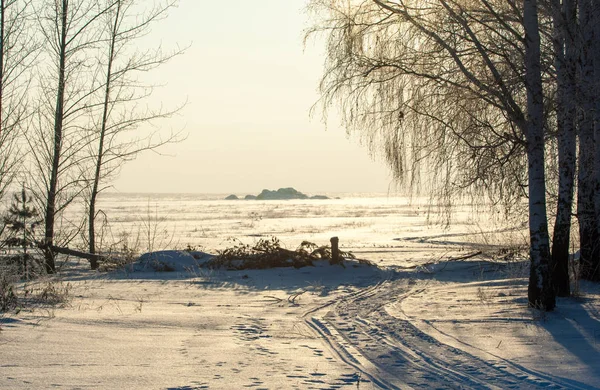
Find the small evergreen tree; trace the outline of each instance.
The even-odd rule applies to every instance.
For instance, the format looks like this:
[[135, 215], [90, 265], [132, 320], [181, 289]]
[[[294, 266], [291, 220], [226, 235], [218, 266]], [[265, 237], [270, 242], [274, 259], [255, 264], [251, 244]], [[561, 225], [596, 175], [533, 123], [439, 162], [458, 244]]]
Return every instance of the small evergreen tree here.
[[31, 256], [28, 252], [28, 248], [35, 247], [35, 229], [42, 221], [38, 218], [39, 214], [31, 204], [33, 199], [28, 195], [23, 187], [20, 193], [14, 194], [13, 201], [7, 214], [4, 219], [4, 223], [9, 232], [9, 236], [5, 241], [5, 246], [16, 248], [20, 248], [23, 252], [17, 257], [20, 259], [22, 275], [28, 279], [29, 273], [28, 263]]

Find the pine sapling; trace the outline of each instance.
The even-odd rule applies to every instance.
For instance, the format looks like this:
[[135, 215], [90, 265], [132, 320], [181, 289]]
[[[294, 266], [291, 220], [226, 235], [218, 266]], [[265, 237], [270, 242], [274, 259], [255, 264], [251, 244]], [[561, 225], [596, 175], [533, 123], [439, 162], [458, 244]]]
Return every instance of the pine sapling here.
[[5, 244], [9, 247], [18, 248], [22, 251], [19, 257], [21, 261], [21, 269], [23, 277], [29, 278], [29, 269], [28, 265], [30, 257], [27, 249], [35, 247], [36, 242], [35, 235], [35, 229], [41, 222], [38, 211], [32, 205], [32, 198], [28, 195], [23, 187], [20, 193], [14, 194], [12, 203], [4, 220], [4, 222], [9, 233], [9, 237], [5, 240]]

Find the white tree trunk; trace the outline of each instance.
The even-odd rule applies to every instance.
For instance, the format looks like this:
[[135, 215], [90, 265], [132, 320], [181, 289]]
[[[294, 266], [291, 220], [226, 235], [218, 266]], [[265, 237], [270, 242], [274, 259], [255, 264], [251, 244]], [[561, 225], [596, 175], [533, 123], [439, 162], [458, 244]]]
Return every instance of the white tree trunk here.
[[597, 264], [599, 256], [598, 245], [598, 231], [596, 217], [596, 209], [598, 180], [595, 171], [597, 167], [595, 161], [597, 156], [596, 151], [596, 141], [594, 131], [594, 69], [593, 56], [594, 27], [592, 23], [592, 0], [579, 0], [578, 6], [579, 16], [579, 33], [578, 37], [580, 60], [580, 70], [578, 76], [579, 85], [577, 102], [580, 108], [579, 117], [579, 163], [578, 186], [578, 203], [577, 212], [580, 231], [581, 260], [580, 276], [585, 279], [594, 280], [600, 277]]
[[576, 160], [576, 133], [575, 122], [576, 118], [575, 91], [575, 79], [577, 56], [574, 40], [576, 17], [574, 0], [569, 0], [553, 0], [554, 38], [555, 63], [557, 82], [557, 115], [559, 183], [557, 209], [552, 244], [552, 277], [555, 290], [558, 296], [570, 296], [569, 261], [569, 250], [571, 221], [574, 193], [574, 183]]
[[595, 182], [594, 191], [596, 218], [595, 219], [599, 238], [600, 236], [600, 0], [593, 0], [591, 6], [592, 11], [590, 15], [590, 21], [591, 29], [590, 33], [592, 36], [590, 48], [590, 58], [593, 64], [593, 72], [592, 74], [593, 80], [590, 93], [593, 106], [593, 118], [591, 118], [594, 124], [595, 152]]
[[528, 166], [530, 253], [531, 261], [528, 294], [529, 305], [544, 310], [552, 310], [555, 306], [555, 299], [550, 278], [549, 266], [550, 254], [545, 194], [545, 179], [543, 111], [543, 95], [541, 75], [540, 52], [540, 34], [539, 30], [537, 0], [524, 0], [523, 21], [526, 41], [525, 54], [526, 87], [527, 93], [527, 116], [526, 131]]

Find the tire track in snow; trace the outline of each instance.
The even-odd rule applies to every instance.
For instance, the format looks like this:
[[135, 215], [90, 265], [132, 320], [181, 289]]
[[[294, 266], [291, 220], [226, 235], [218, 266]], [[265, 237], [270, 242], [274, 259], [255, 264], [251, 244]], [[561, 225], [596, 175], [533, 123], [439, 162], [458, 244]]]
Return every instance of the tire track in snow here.
[[[335, 328], [327, 325], [327, 323], [318, 318], [317, 313], [323, 311], [329, 307], [340, 303], [337, 299], [328, 302], [325, 304], [312, 309], [304, 314], [305, 324], [324, 341], [327, 347], [345, 363], [354, 368], [373, 383], [381, 388], [386, 389], [401, 388], [408, 389], [408, 385], [397, 378], [380, 369], [351, 344], [346, 341], [344, 336]], [[381, 282], [379, 284], [365, 288], [342, 299], [360, 300], [365, 297], [371, 296], [380, 288]]]
[[410, 388], [471, 389], [555, 389], [572, 388], [572, 384], [563, 383], [550, 376], [496, 359], [488, 360], [442, 342], [419, 329], [405, 316], [392, 316], [386, 309], [387, 305], [397, 303], [409, 296], [423, 290], [409, 291], [410, 285], [404, 280], [387, 280], [308, 311], [303, 317], [306, 323], [342, 361], [359, 371], [382, 389]]

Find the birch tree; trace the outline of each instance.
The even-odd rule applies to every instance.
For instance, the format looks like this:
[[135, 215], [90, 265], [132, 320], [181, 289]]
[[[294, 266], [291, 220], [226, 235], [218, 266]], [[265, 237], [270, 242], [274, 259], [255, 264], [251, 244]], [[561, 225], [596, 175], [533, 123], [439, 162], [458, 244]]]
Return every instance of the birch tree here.
[[[482, 195], [481, 189], [487, 189], [487, 194], [494, 202], [503, 202], [508, 207], [522, 196], [526, 183], [522, 170], [525, 142], [520, 126], [524, 123], [522, 96], [513, 92], [524, 85], [521, 67], [513, 63], [515, 58], [522, 58], [522, 38], [511, 8], [505, 5], [494, 13], [482, 9], [473, 17], [453, 2], [431, 1], [426, 3], [365, 1], [359, 2], [313, 1], [314, 14], [329, 14], [330, 18], [319, 22], [313, 32], [327, 34], [329, 55], [321, 87], [323, 108], [339, 103], [345, 125], [349, 132], [358, 132], [375, 151], [381, 146], [396, 176], [414, 184], [419, 184], [419, 168], [434, 173], [433, 182], [442, 183], [441, 198], [449, 199], [455, 192], [468, 191]], [[481, 32], [486, 23], [495, 25], [495, 30], [486, 35]]]
[[550, 250], [546, 206], [546, 198], [544, 122], [544, 103], [542, 82], [540, 38], [537, 0], [524, 0], [523, 9], [523, 23], [525, 34], [525, 65], [527, 100], [527, 120], [526, 129], [529, 187], [529, 225], [530, 247], [530, 275], [528, 289], [529, 305], [546, 310], [552, 310], [555, 306], [555, 297], [550, 277]]
[[[135, 48], [135, 44], [149, 32], [152, 25], [165, 17], [168, 10], [176, 5], [176, 0], [155, 4], [143, 14], [139, 14], [142, 2], [137, 0], [110, 0], [105, 3], [106, 8], [113, 6], [104, 16], [105, 37], [100, 51], [105, 55], [100, 62], [103, 76], [101, 101], [99, 115], [93, 127], [95, 141], [89, 144], [93, 160], [91, 182], [88, 198], [88, 246], [90, 254], [97, 253], [96, 233], [97, 199], [100, 192], [109, 186], [109, 180], [117, 173], [123, 162], [134, 158], [143, 151], [154, 150], [165, 144], [179, 140], [179, 134], [171, 134], [163, 138], [155, 132], [138, 135], [140, 126], [173, 115], [179, 109], [165, 110], [161, 108], [157, 110], [139, 109], [140, 103], [152, 94], [154, 86], [145, 84], [138, 80], [138, 75], [153, 70], [184, 51], [178, 49], [165, 55], [159, 45], [154, 49], [142, 51]], [[91, 265], [93, 269], [98, 267], [97, 261], [92, 261]]]
[[[52, 63], [53, 68], [40, 68], [40, 81], [41, 93], [36, 132], [36, 137], [28, 140], [34, 159], [34, 165], [38, 174], [37, 179], [42, 185], [38, 192], [44, 205], [44, 215], [45, 231], [43, 243], [46, 271], [53, 274], [56, 270], [53, 247], [55, 245], [56, 219], [85, 187], [85, 179], [80, 171], [82, 160], [88, 156], [82, 156], [81, 151], [88, 141], [81, 131], [89, 125], [89, 114], [94, 108], [89, 100], [99, 91], [99, 86], [93, 83], [93, 75], [91, 75], [90, 50], [98, 45], [100, 38], [97, 20], [112, 7], [112, 3], [107, 6], [99, 5], [98, 1], [86, 0], [54, 0], [41, 2], [38, 9], [38, 22], [44, 41], [47, 59]], [[47, 128], [53, 129], [48, 133]]]
[[[529, 305], [547, 310], [554, 308], [554, 297], [549, 275], [550, 250], [546, 217], [544, 157], [544, 92], [541, 84], [542, 76], [548, 74], [548, 58], [542, 57], [537, 3], [529, 1], [519, 4], [509, 1], [482, 1], [468, 2], [447, 0], [403, 1], [368, 0], [352, 2], [314, 0], [311, 4], [316, 13], [324, 10], [330, 18], [320, 22], [312, 33], [324, 32], [328, 37], [328, 55], [321, 90], [325, 109], [339, 102], [347, 130], [360, 129], [374, 149], [382, 148], [389, 164], [400, 177], [406, 170], [434, 172], [432, 177], [446, 189], [477, 191], [481, 187], [499, 191], [503, 198], [524, 195], [520, 190], [526, 188], [529, 199], [531, 258]], [[528, 169], [524, 172], [520, 167], [525, 157]], [[448, 199], [454, 194], [447, 192]]]
[[569, 259], [569, 251], [574, 192], [574, 185], [576, 166], [576, 88], [575, 78], [577, 61], [576, 34], [576, 6], [574, 0], [553, 0], [551, 5], [554, 31], [553, 42], [554, 46], [557, 98], [556, 106], [557, 126], [558, 174], [558, 197], [552, 244], [552, 276], [555, 290], [558, 296], [570, 296]]
[[598, 191], [598, 181], [596, 177], [595, 170], [600, 164], [596, 163], [596, 146], [594, 130], [595, 125], [594, 110], [595, 106], [594, 57], [593, 49], [594, 43], [593, 9], [591, 0], [578, 0], [578, 26], [579, 70], [577, 75], [579, 87], [577, 91], [578, 95], [577, 101], [579, 109], [578, 132], [579, 141], [577, 214], [579, 225], [580, 247], [580, 276], [585, 279], [600, 280], [599, 260], [600, 258], [599, 235], [596, 208], [596, 195]]
[[[591, 43], [591, 47], [594, 79], [592, 85], [592, 91], [594, 110], [594, 134], [596, 150], [595, 155], [595, 198], [596, 226], [598, 238], [600, 241], [600, 1], [593, 0], [592, 5], [591, 24], [593, 28], [593, 39]], [[588, 270], [585, 270], [584, 274], [594, 281], [600, 281], [600, 248], [596, 252], [597, 255]], [[596, 247], [600, 246], [600, 242], [596, 241]]]

